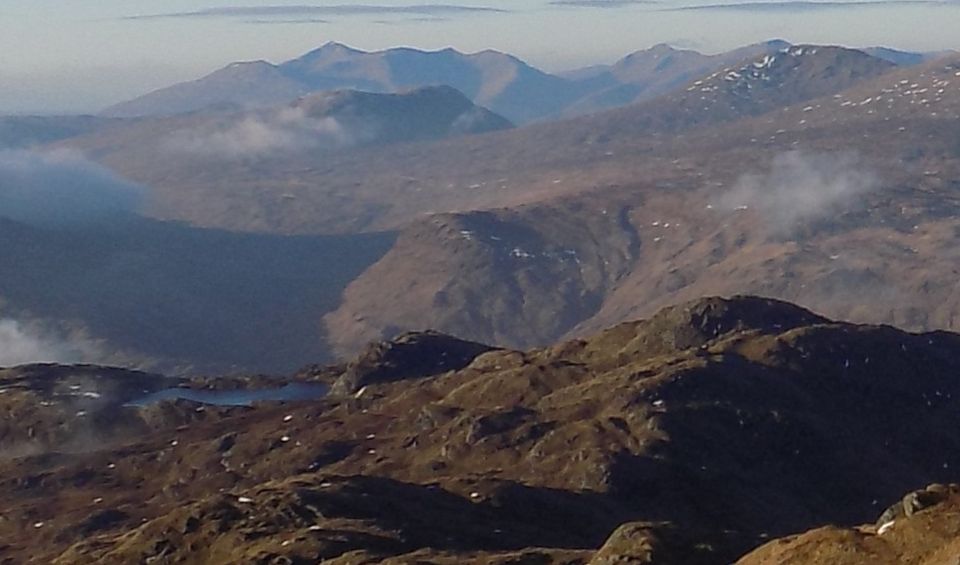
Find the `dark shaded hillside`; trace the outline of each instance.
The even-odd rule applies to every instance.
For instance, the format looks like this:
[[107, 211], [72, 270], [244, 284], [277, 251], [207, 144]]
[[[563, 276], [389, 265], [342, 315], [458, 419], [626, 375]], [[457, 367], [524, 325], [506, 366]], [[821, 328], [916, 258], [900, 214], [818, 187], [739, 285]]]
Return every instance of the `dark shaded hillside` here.
[[420, 88], [398, 94], [378, 94], [355, 91], [336, 91], [308, 96], [295, 103], [292, 107], [302, 110], [307, 118], [334, 118], [348, 131], [370, 131], [375, 143], [384, 144], [436, 139], [508, 129], [514, 127], [508, 120], [484, 108], [475, 105], [461, 93], [451, 87], [436, 86]]
[[[139, 441], [78, 454], [28, 457], [0, 462], [0, 493], [8, 502], [0, 529], [0, 546], [7, 556], [73, 562], [120, 563], [151, 559], [233, 562], [368, 562], [495, 563], [728, 563], [769, 539], [822, 525], [873, 522], [886, 506], [911, 490], [955, 478], [959, 467], [960, 335], [945, 333], [911, 334], [889, 327], [834, 322], [791, 304], [755, 297], [705, 298], [666, 309], [647, 320], [622, 324], [592, 336], [533, 351], [492, 350], [433, 333], [404, 336], [399, 342], [377, 345], [349, 365], [302, 371], [300, 378], [354, 383], [326, 400], [215, 411], [189, 404], [155, 406], [154, 431]], [[869, 544], [883, 542], [875, 530], [862, 532]]]
[[179, 385], [179, 379], [124, 369], [78, 365], [37, 364], [0, 369], [0, 439], [0, 461], [50, 452], [77, 451], [82, 452], [119, 440], [128, 440], [149, 431], [148, 419], [138, 419], [134, 411], [123, 408], [123, 404], [150, 392]]
[[906, 493], [902, 499], [892, 503], [876, 523], [850, 527], [831, 525], [769, 542], [738, 561], [738, 565], [773, 565], [809, 563], [829, 563], [837, 565], [898, 565], [904, 563], [914, 563], [920, 565], [944, 565], [954, 561], [960, 549], [960, 484], [935, 484]]
[[394, 241], [391, 234], [338, 237], [295, 237], [243, 235], [119, 217], [113, 225], [68, 231], [40, 230], [0, 219], [0, 264], [6, 265], [0, 278], [3, 316], [23, 320], [38, 320], [68, 333], [74, 332], [101, 344], [91, 355], [174, 370], [289, 370], [298, 365], [327, 358], [326, 340], [316, 320], [337, 306], [340, 292], [357, 274], [381, 256]]
[[[80, 148], [93, 158], [102, 158], [125, 146], [132, 167], [155, 167], [157, 161], [176, 166], [165, 168], [167, 174], [203, 177], [211, 174], [220, 177], [232, 170], [245, 170], [247, 174], [276, 175], [280, 173], [270, 164], [287, 159], [300, 159], [317, 166], [330, 160], [330, 154], [358, 148], [436, 140], [513, 128], [508, 120], [474, 104], [461, 93], [450, 87], [434, 86], [391, 94], [341, 90], [311, 94], [286, 104], [254, 110], [232, 107], [162, 118], [128, 120], [129, 127], [119, 127], [69, 141], [64, 145]], [[275, 196], [285, 200], [289, 191], [279, 191]]]

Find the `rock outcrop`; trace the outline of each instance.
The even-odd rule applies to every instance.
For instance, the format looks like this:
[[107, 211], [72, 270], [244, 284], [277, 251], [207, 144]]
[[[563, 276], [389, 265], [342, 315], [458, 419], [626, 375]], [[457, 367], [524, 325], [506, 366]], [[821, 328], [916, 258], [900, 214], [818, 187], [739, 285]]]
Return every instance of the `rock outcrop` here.
[[[0, 545], [4, 558], [61, 563], [196, 562], [331, 563], [628, 563], [713, 565], [743, 559], [743, 564], [772, 563], [934, 563], [953, 552], [960, 525], [953, 486], [937, 486], [902, 496], [923, 483], [951, 484], [960, 468], [960, 335], [945, 333], [911, 334], [889, 327], [856, 325], [829, 320], [787, 303], [749, 297], [699, 299], [588, 338], [528, 351], [498, 350], [432, 333], [410, 334], [392, 343], [374, 345], [354, 363], [302, 375], [339, 380], [340, 396], [217, 411], [191, 404], [192, 419], [160, 418], [138, 438], [80, 453], [39, 453], [0, 461], [0, 496], [9, 501], [0, 519]], [[887, 501], [901, 500], [879, 524], [852, 530], [824, 525], [874, 523]]]

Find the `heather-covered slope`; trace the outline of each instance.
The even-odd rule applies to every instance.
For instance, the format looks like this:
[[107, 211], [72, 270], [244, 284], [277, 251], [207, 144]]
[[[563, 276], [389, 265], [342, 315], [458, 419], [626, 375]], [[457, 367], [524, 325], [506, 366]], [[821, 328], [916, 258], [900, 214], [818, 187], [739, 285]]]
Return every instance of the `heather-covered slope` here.
[[[482, 234], [469, 243], [458, 230], [427, 230], [415, 223], [381, 261], [349, 286], [338, 312], [325, 320], [337, 335], [389, 336], [394, 331], [431, 327], [509, 346], [541, 345], [562, 334], [580, 337], [632, 317], [648, 316], [665, 305], [709, 294], [757, 293], [793, 301], [836, 316], [867, 323], [891, 323], [913, 330], [960, 327], [960, 294], [957, 290], [957, 195], [960, 166], [958, 138], [951, 125], [960, 110], [955, 74], [960, 71], [956, 61], [949, 60], [891, 72], [835, 94], [715, 128], [690, 131], [655, 146], [633, 147], [617, 138], [578, 145], [583, 151], [611, 153], [541, 176], [537, 188], [552, 187], [555, 197], [513, 209], [512, 216], [540, 231], [539, 247], [557, 246], [567, 234], [602, 226], [603, 236], [577, 238], [581, 249], [612, 267], [603, 285], [592, 286], [591, 302], [563, 296], [563, 286], [549, 281], [576, 282], [594, 267], [567, 263], [545, 252], [499, 264], [497, 272], [471, 249], [497, 248], [497, 233]], [[510, 295], [515, 305], [549, 295], [556, 312], [560, 305], [576, 305], [581, 320], [566, 326], [572, 318], [527, 317], [514, 325], [519, 309], [484, 308], [481, 322], [460, 323], [461, 309], [444, 310], [438, 297], [448, 284], [463, 296], [477, 296], [491, 304]], [[537, 277], [538, 287], [521, 277], [530, 272], [545, 273], [565, 268], [563, 277]], [[501, 290], [489, 281], [498, 272], [497, 282], [519, 280]], [[565, 228], [552, 229], [546, 218], [561, 218]], [[402, 314], [397, 302], [382, 299], [404, 293]], [[389, 266], [398, 276], [386, 280], [381, 273]], [[634, 241], [626, 255], [618, 241]]]
[[[339, 562], [515, 563], [519, 559], [545, 563], [727, 563], [769, 539], [830, 523], [854, 524], [872, 521], [903, 493], [933, 482], [950, 483], [958, 467], [960, 336], [944, 333], [910, 334], [891, 328], [833, 322], [796, 306], [762, 298], [705, 299], [667, 309], [648, 320], [623, 324], [588, 338], [533, 351], [490, 350], [434, 334], [405, 337], [400, 344], [375, 347], [350, 365], [368, 375], [361, 389], [348, 388], [325, 400], [210, 412], [186, 426], [175, 416], [136, 443], [104, 446], [88, 454], [27, 457], [0, 463], [0, 492], [8, 502], [0, 528], [0, 550], [15, 560], [65, 563], [138, 561]], [[305, 370], [299, 378], [331, 382], [351, 370], [343, 366]], [[424, 359], [456, 359], [433, 365]]]
[[955, 561], [960, 552], [960, 484], [932, 484], [925, 488], [910, 492], [883, 513], [877, 523], [850, 528], [827, 526], [770, 542], [737, 561], [738, 565], [789, 565], [798, 564], [875, 565], [895, 565], [907, 563], [922, 565], [946, 565]]
[[691, 50], [679, 49], [663, 44], [629, 54], [612, 65], [577, 71], [562, 75], [568, 78], [579, 78], [597, 86], [594, 92], [589, 93], [565, 111], [567, 115], [584, 114], [652, 99], [682, 88], [693, 81], [722, 69], [740, 65], [747, 61], [784, 50], [791, 45], [783, 41], [774, 40], [747, 46], [715, 55], [705, 55]]
[[628, 208], [600, 208], [579, 202], [565, 206], [440, 215], [420, 221], [403, 231], [391, 251], [346, 288], [339, 308], [323, 318], [331, 344], [341, 355], [352, 355], [367, 341], [381, 339], [404, 329], [434, 328], [479, 341], [525, 347], [553, 342], [566, 330], [596, 312], [605, 296], [628, 271], [637, 254], [639, 243], [630, 225]]

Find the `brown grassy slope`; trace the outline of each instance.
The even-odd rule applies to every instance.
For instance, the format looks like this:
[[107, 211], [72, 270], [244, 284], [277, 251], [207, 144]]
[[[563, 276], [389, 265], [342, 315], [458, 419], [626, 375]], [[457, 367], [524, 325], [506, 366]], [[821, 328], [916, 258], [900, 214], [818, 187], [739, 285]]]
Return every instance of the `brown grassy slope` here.
[[920, 507], [909, 516], [899, 515], [896, 520], [851, 529], [834, 526], [823, 527], [768, 543], [739, 560], [738, 565], [787, 565], [794, 564], [879, 565], [883, 564], [946, 565], [955, 562], [960, 551], [960, 499], [955, 485], [933, 485], [916, 493], [921, 495], [936, 491], [948, 497]]
[[[712, 140], [700, 139], [707, 144], [701, 171], [710, 171], [700, 191], [692, 191], [685, 207], [667, 205], [637, 220], [641, 240], [661, 237], [660, 244], [612, 295], [604, 308], [585, 328], [599, 328], [624, 315], [624, 309], [641, 316], [664, 304], [715, 290], [723, 293], [749, 291], [778, 296], [815, 307], [831, 314], [863, 321], [896, 323], [911, 328], [958, 327], [957, 293], [951, 282], [957, 276], [957, 259], [953, 252], [958, 231], [955, 218], [960, 197], [960, 138], [949, 126], [960, 114], [960, 89], [956, 89], [960, 63], [937, 62], [924, 68], [896, 72], [846, 92], [728, 128]], [[757, 201], [745, 202], [751, 209], [740, 212], [715, 209], [743, 173], [764, 173], [778, 152], [791, 149], [820, 154], [852, 151], [861, 157], [850, 170], [871, 172], [878, 179], [874, 187], [840, 206], [826, 207], [821, 214], [801, 223], [785, 224], [783, 211]], [[643, 268], [650, 263], [662, 265], [675, 276], [665, 277], [659, 269]], [[712, 150], [737, 144], [738, 136], [745, 148], [726, 152]], [[673, 230], [654, 227], [653, 223], [673, 221]], [[781, 206], [802, 205], [803, 201], [784, 198]], [[753, 158], [757, 154], [767, 154], [766, 161]], [[700, 210], [691, 223], [690, 210]], [[761, 191], [752, 196], [763, 201]]]
[[599, 207], [587, 202], [578, 202], [566, 207], [522, 207], [509, 211], [438, 215], [421, 221], [404, 231], [392, 251], [347, 287], [340, 307], [324, 319], [330, 343], [345, 356], [354, 353], [365, 343], [407, 329], [435, 327], [469, 339], [519, 346], [529, 346], [554, 341], [564, 329], [593, 314], [619, 279], [627, 273], [637, 254], [638, 242], [628, 224], [628, 209]]
[[174, 562], [309, 562], [335, 557], [343, 563], [424, 560], [506, 563], [522, 553], [545, 563], [583, 563], [620, 524], [647, 524], [629, 530], [663, 553], [657, 562], [726, 563], [767, 539], [829, 523], [860, 523], [876, 518], [876, 500], [893, 500], [909, 489], [932, 482], [949, 482], [957, 467], [958, 338], [956, 334], [909, 334], [890, 328], [834, 323], [791, 305], [755, 298], [709, 299], [667, 310], [647, 321], [623, 324], [591, 338], [527, 352], [495, 351], [478, 356], [465, 369], [383, 384], [369, 383], [360, 395], [217, 414], [187, 427], [162, 429], [135, 443], [84, 455], [24, 458], [0, 464], [0, 491], [7, 503], [0, 525], [0, 551], [16, 561], [120, 563], [152, 558]]
[[[500, 245], [483, 232], [471, 243], [456, 229], [425, 229], [429, 221], [411, 227], [384, 259], [348, 287], [340, 310], [325, 319], [333, 334], [341, 336], [341, 351], [354, 350], [362, 339], [428, 327], [510, 346], [546, 343], [559, 334], [583, 335], [632, 317], [648, 316], [664, 305], [708, 294], [759, 293], [796, 301], [833, 315], [870, 323], [894, 323], [912, 329], [957, 328], [960, 321], [960, 295], [956, 289], [960, 151], [960, 139], [951, 124], [960, 113], [960, 89], [952, 88], [926, 100], [916, 92], [951, 80], [960, 66], [949, 61], [893, 73], [852, 89], [749, 120], [677, 136], [650, 154], [619, 167], [603, 159], [556, 181], [561, 190], [571, 182], [594, 182], [603, 186], [584, 193], [490, 214], [518, 219], [556, 241], [599, 225], [609, 236], [576, 238], [600, 264], [617, 265], [589, 303], [563, 294], [596, 267], [566, 264], [540, 252], [506, 270], [493, 268], [488, 256]], [[451, 292], [487, 306], [466, 318], [468, 310], [444, 304], [443, 297]], [[547, 312], [538, 318], [497, 307], [498, 303], [523, 304], [525, 300]], [[881, 106], [859, 103], [885, 94], [884, 89], [898, 92]], [[601, 210], [627, 210], [621, 221], [605, 221]], [[576, 304], [580, 322], [553, 314]], [[530, 272], [554, 274], [533, 284], [522, 278]], [[625, 256], [615, 242], [619, 239], [637, 242]], [[452, 225], [469, 221], [470, 213], [441, 220]], [[554, 229], [548, 218], [563, 225]]]
[[604, 86], [584, 97], [566, 111], [565, 115], [578, 115], [651, 99], [673, 91], [713, 72], [738, 66], [745, 61], [754, 60], [762, 55], [775, 53], [790, 46], [779, 39], [738, 48], [732, 51], [713, 55], [704, 55], [694, 51], [673, 48], [665, 44], [659, 44], [647, 49], [632, 53], [608, 67], [582, 69], [583, 78], [589, 78], [590, 83]]

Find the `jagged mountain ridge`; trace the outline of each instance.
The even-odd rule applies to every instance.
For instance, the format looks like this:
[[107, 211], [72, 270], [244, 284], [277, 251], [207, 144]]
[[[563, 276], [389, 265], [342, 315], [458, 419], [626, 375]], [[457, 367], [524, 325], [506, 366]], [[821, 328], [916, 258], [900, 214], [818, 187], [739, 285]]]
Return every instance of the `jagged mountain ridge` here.
[[538, 71], [514, 57], [494, 51], [464, 54], [452, 49], [430, 52], [406, 48], [399, 48], [376, 52], [364, 52], [335, 43], [329, 43], [298, 58], [276, 65], [262, 61], [232, 64], [204, 78], [170, 87], [107, 109], [104, 115], [126, 117], [150, 115], [168, 115], [200, 110], [223, 103], [254, 107], [278, 105], [312, 92], [336, 89], [351, 89], [385, 93], [427, 86], [446, 85], [461, 91], [477, 103], [518, 122], [545, 117], [576, 95], [576, 86], [562, 79]]
[[787, 48], [790, 44], [781, 40], [772, 40], [714, 55], [705, 55], [692, 50], [677, 49], [665, 44], [656, 45], [648, 49], [629, 54], [612, 65], [581, 71], [574, 71], [570, 76], [576, 77], [581, 76], [592, 84], [597, 84], [599, 88], [578, 101], [566, 111], [566, 115], [584, 114], [652, 99], [678, 89], [695, 80], [720, 69], [755, 59], [759, 56], [776, 53]]
[[[949, 482], [959, 464], [956, 437], [960, 335], [946, 333], [910, 334], [891, 328], [834, 322], [793, 305], [756, 297], [708, 298], [670, 308], [645, 321], [625, 323], [588, 338], [533, 351], [490, 350], [434, 334], [404, 337], [396, 346], [381, 344], [351, 364], [370, 376], [361, 389], [321, 401], [210, 411], [181, 428], [180, 412], [193, 413], [193, 404], [182, 405], [142, 441], [54, 458], [30, 457], [0, 462], [0, 492], [11, 501], [0, 524], [0, 542], [9, 556], [112, 563], [154, 558], [232, 561], [329, 559], [339, 563], [428, 561], [440, 563], [508, 563], [520, 558], [546, 563], [600, 563], [631, 559], [639, 563], [728, 563], [769, 539], [829, 523], [868, 523], [905, 492], [933, 482]], [[301, 378], [334, 379], [348, 370], [343, 366], [303, 371]], [[432, 365], [449, 345], [451, 365]]]
[[[396, 92], [424, 86], [447, 85], [463, 92], [476, 103], [519, 123], [587, 113], [650, 99], [673, 90], [698, 77], [764, 54], [771, 54], [790, 46], [782, 40], [773, 40], [714, 55], [707, 55], [660, 45], [630, 54], [613, 64], [553, 75], [534, 68], [514, 56], [490, 50], [467, 54], [449, 48], [437, 51], [423, 51], [406, 47], [368, 52], [331, 42], [298, 58], [276, 65], [263, 61], [233, 63], [199, 79], [174, 85], [108, 108], [102, 114], [114, 117], [136, 117], [180, 114], [227, 106], [246, 108], [279, 105], [313, 92], [337, 89], [352, 89], [376, 92]], [[876, 49], [875, 53], [899, 64], [911, 64], [924, 55]]]

